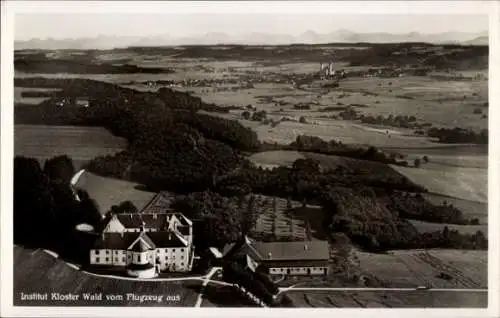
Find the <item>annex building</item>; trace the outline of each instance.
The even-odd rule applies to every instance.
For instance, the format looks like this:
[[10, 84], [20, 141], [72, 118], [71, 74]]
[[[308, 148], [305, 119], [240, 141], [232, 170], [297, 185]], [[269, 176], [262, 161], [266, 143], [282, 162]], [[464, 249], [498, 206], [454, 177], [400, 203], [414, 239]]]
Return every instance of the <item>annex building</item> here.
[[253, 271], [260, 271], [270, 275], [291, 276], [316, 276], [327, 275], [329, 270], [329, 245], [327, 241], [305, 241], [283, 242], [259, 242], [245, 236], [239, 241], [225, 246], [222, 254], [224, 258], [238, 260], [242, 261], [246, 267]]
[[186, 272], [191, 270], [194, 256], [192, 222], [182, 214], [170, 211], [168, 195], [164, 193], [158, 193], [141, 211], [134, 213], [113, 214], [107, 221], [101, 234], [90, 251], [90, 264], [95, 266], [114, 267], [123, 268], [129, 276], [148, 278], [154, 277], [161, 272]]

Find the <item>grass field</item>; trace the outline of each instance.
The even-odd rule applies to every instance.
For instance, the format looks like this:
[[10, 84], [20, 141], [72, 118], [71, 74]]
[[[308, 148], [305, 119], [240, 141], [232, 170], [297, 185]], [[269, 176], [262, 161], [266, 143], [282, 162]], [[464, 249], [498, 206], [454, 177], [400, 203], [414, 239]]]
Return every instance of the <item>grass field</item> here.
[[252, 154], [248, 159], [257, 166], [271, 168], [280, 166], [284, 166], [291, 167], [294, 161], [306, 158], [303, 154], [297, 151], [268, 151]]
[[116, 205], [124, 201], [129, 200], [139, 209], [140, 209], [151, 200], [155, 193], [143, 190], [139, 184], [128, 181], [99, 176], [86, 171], [80, 178], [76, 186], [87, 191], [92, 199], [96, 201], [101, 213], [105, 213], [110, 210], [111, 206]]
[[[436, 288], [486, 288], [488, 275], [487, 270], [487, 251], [451, 250], [440, 250], [416, 250], [394, 251], [384, 254], [377, 254], [358, 251], [354, 252], [358, 260], [358, 264], [362, 272], [368, 273], [389, 284], [393, 287], [409, 287], [426, 286]], [[452, 276], [452, 280], [447, 280], [435, 277], [443, 272]]]
[[[197, 296], [197, 290], [202, 283], [199, 281], [177, 281], [170, 282], [138, 281], [123, 280], [92, 276], [86, 273], [73, 269], [62, 261], [54, 258], [41, 250], [30, 250], [14, 246], [14, 288], [13, 293], [15, 306], [105, 306], [160, 306], [164, 307], [181, 306], [194, 306]], [[101, 293], [105, 295], [124, 295], [124, 300], [105, 301], [82, 301], [82, 295], [79, 301], [52, 301], [50, 295], [53, 291], [62, 294], [72, 293], [76, 294], [91, 293]], [[126, 299], [126, 293], [133, 293], [137, 295], [163, 295], [162, 302], [147, 301], [141, 302]], [[20, 292], [27, 293], [49, 293], [49, 301], [21, 301]], [[167, 300], [167, 296], [173, 297], [179, 295], [180, 301]]]
[[316, 291], [291, 291], [286, 294], [292, 301], [295, 307], [318, 308], [423, 308], [484, 308], [488, 306], [487, 293], [471, 292], [439, 292], [417, 291], [394, 291], [338, 292]]
[[464, 216], [468, 218], [477, 218], [482, 225], [488, 224], [488, 204], [479, 202], [471, 201], [455, 198], [447, 197], [439, 195], [429, 194], [424, 194], [425, 198], [429, 201], [437, 205], [441, 205], [445, 200], [448, 204], [452, 204], [463, 212]]
[[16, 156], [21, 156], [32, 157], [42, 161], [58, 155], [67, 155], [73, 159], [74, 164], [77, 169], [87, 161], [99, 156], [113, 154], [125, 149], [127, 143], [125, 139], [113, 136], [106, 129], [98, 127], [64, 126], [22, 125], [14, 125], [14, 152]]
[[412, 181], [427, 188], [431, 193], [463, 199], [476, 202], [487, 203], [488, 194], [487, 191], [487, 170], [483, 168], [475, 168], [453, 167], [442, 169], [427, 169], [425, 164], [420, 168], [396, 166], [392, 166], [396, 171], [407, 177]]

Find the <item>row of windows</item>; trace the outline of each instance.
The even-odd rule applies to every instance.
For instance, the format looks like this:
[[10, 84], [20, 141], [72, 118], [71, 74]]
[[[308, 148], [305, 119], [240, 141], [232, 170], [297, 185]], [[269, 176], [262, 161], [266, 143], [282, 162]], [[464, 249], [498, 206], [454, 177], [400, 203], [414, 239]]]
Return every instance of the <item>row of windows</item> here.
[[[94, 250], [94, 254], [96, 255], [100, 254], [100, 250]], [[106, 253], [104, 254], [108, 255], [110, 254], [110, 250], [106, 250]], [[182, 248], [181, 247], [180, 252], [184, 252], [184, 250], [186, 249]], [[172, 248], [172, 252], [175, 252], [176, 251], [175, 247], [173, 250]], [[169, 251], [167, 250], [169, 249], [164, 249], [165, 252]], [[116, 253], [116, 250], [115, 251]]]
[[[173, 260], [177, 259], [175, 257], [175, 254], [172, 258]], [[165, 260], [168, 260], [168, 256], [165, 256]], [[182, 254], [180, 258], [183, 259], [184, 259], [184, 257]]]
[[284, 273], [291, 270], [292, 271], [296, 271], [303, 270], [301, 271], [311, 270], [315, 270], [320, 271], [318, 270], [323, 270], [326, 268], [322, 267], [308, 267], [306, 268], [271, 268], [271, 272], [280, 272]]
[[[100, 262], [100, 258], [98, 256], [95, 260], [96, 263], [99, 263]], [[106, 257], [105, 260], [105, 262], [109, 262], [109, 257]], [[118, 262], [119, 259], [115, 257], [114, 260], [114, 262]], [[122, 260], [122, 262], [125, 262], [125, 257], [123, 257]], [[184, 266], [184, 264], [185, 263], [181, 262], [181, 266]], [[139, 261], [140, 263], [140, 258]]]

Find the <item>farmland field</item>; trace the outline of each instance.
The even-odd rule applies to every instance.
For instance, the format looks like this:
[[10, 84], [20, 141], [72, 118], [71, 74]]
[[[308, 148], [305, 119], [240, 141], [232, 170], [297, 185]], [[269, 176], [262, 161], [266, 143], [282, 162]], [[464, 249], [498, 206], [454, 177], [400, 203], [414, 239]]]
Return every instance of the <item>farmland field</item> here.
[[67, 126], [22, 125], [15, 125], [14, 130], [14, 152], [16, 156], [23, 156], [35, 158], [43, 162], [45, 160], [55, 156], [63, 155], [67, 155], [72, 158], [76, 169], [80, 167], [86, 162], [98, 156], [106, 155], [110, 155], [125, 149], [127, 140], [111, 135], [105, 128], [95, 127]]
[[477, 292], [451, 292], [439, 291], [435, 292], [423, 291], [340, 291], [332, 292], [320, 291], [290, 291], [286, 294], [292, 301], [294, 307], [317, 308], [419, 308], [426, 308], [430, 307], [435, 308], [484, 308], [488, 306], [488, 302], [487, 293]]
[[108, 212], [113, 205], [117, 205], [122, 202], [128, 200], [132, 202], [139, 210], [147, 203], [151, 200], [155, 193], [143, 190], [142, 189], [139, 184], [128, 181], [99, 176], [86, 171], [79, 179], [76, 185], [77, 187], [87, 191], [91, 198], [95, 200], [102, 214]]
[[[386, 254], [377, 254], [358, 251], [355, 254], [359, 261], [359, 266], [362, 272], [370, 273], [379, 279], [388, 283], [392, 287], [415, 287], [424, 285], [435, 288], [487, 288], [487, 251], [451, 250], [406, 250], [404, 251], [393, 251]], [[442, 272], [452, 276], [451, 281], [436, 277]]]
[[488, 195], [487, 190], [487, 170], [483, 168], [470, 168], [456, 167], [438, 170], [439, 169], [427, 169], [425, 164], [420, 168], [393, 166], [394, 169], [414, 182], [427, 188], [431, 193], [443, 195], [477, 202], [486, 203]]

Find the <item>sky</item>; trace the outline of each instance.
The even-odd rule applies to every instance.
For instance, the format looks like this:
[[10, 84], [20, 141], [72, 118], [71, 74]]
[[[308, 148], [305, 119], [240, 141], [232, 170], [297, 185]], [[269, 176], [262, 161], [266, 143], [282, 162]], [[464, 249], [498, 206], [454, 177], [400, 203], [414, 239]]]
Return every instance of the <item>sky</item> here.
[[95, 37], [101, 35], [130, 36], [147, 36], [168, 34], [175, 37], [198, 35], [210, 32], [219, 32], [236, 35], [257, 32], [276, 34], [298, 35], [309, 30], [319, 33], [327, 33], [342, 29], [363, 33], [376, 32], [403, 33], [415, 32], [426, 33], [438, 33], [451, 31], [472, 32], [488, 31], [488, 16], [480, 14], [356, 14], [309, 13], [304, 14], [290, 13], [253, 13], [249, 14], [241, 13], [220, 13], [216, 14], [198, 13], [192, 14], [112, 13], [15, 13], [14, 26], [15, 40], [26, 40], [34, 38], [44, 39], [49, 37], [57, 39], [70, 38]]

